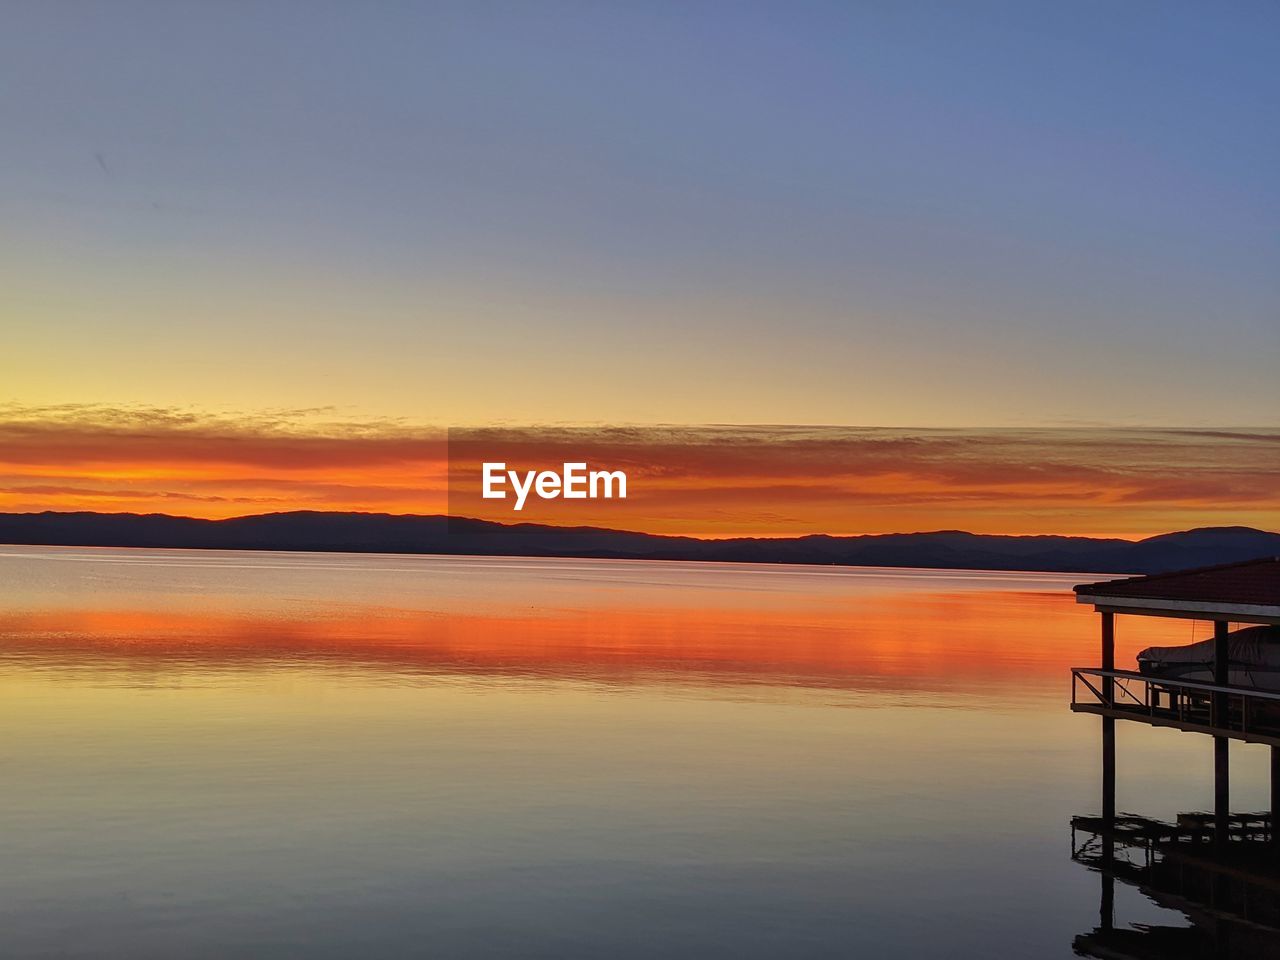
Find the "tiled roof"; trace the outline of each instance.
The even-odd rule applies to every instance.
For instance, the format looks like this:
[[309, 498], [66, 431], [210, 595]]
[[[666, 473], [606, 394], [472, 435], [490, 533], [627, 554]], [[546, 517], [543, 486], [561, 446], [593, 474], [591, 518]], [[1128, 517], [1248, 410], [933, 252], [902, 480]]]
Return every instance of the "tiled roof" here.
[[1077, 585], [1074, 589], [1077, 594], [1093, 597], [1110, 597], [1148, 600], [1167, 600], [1190, 603], [1221, 604], [1243, 604], [1263, 606], [1280, 606], [1280, 558], [1273, 557], [1197, 569]]

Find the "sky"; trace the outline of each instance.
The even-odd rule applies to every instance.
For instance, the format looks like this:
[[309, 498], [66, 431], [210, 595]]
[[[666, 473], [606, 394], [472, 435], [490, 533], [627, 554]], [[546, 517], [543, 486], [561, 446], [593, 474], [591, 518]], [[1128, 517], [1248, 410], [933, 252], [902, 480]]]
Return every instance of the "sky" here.
[[[829, 425], [863, 428], [1270, 428], [1280, 407], [1280, 124], [1280, 12], [1274, 4], [822, 3], [120, 3], [10, 2], [0, 37], [0, 326], [0, 397], [23, 429], [109, 424], [155, 411], [251, 430], [284, 419], [315, 436], [320, 421], [358, 432], [506, 425]], [[61, 504], [11, 487], [40, 487], [0, 454], [0, 507]], [[51, 453], [44, 473], [55, 474], [75, 450]], [[76, 481], [105, 489], [92, 471]]]
[[[440, 514], [717, 537], [884, 533], [948, 529], [1000, 534], [1054, 533], [1137, 538], [1195, 526], [1245, 525], [1280, 530], [1280, 429], [1246, 431], [1176, 428], [861, 428], [785, 426], [522, 427], [433, 430], [391, 422], [340, 422], [312, 417], [214, 417], [181, 410], [0, 408], [0, 511], [22, 512], [46, 509], [166, 513], [216, 518], [298, 509]], [[529, 500], [518, 514], [512, 500], [481, 499], [481, 463], [502, 461], [523, 474], [576, 462], [627, 473], [627, 499]]]

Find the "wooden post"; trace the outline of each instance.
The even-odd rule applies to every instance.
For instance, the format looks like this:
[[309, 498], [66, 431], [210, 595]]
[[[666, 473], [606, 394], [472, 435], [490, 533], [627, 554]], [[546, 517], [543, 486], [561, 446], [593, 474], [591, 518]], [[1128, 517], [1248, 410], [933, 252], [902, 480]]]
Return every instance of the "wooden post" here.
[[1229, 628], [1228, 621], [1214, 621], [1214, 649], [1215, 655], [1214, 668], [1215, 683], [1222, 685], [1227, 685], [1229, 681], [1229, 646], [1228, 642]]
[[1215, 842], [1221, 847], [1225, 847], [1229, 833], [1229, 766], [1228, 737], [1214, 737], [1214, 776], [1215, 780], [1214, 801], [1215, 825]]
[[[1112, 930], [1114, 915], [1114, 833], [1116, 809], [1116, 752], [1115, 729], [1116, 721], [1114, 717], [1102, 717], [1102, 808], [1104, 824], [1102, 885], [1101, 924], [1104, 930]], [[1114, 612], [1101, 612], [1101, 669], [1114, 671]], [[1103, 678], [1104, 707], [1114, 707], [1114, 680], [1109, 676]]]
[[1273, 746], [1270, 748], [1271, 766], [1270, 788], [1271, 838], [1273, 847], [1280, 850], [1280, 806], [1280, 747]]
[[1108, 830], [1112, 829], [1116, 811], [1116, 764], [1115, 717], [1102, 717], [1102, 814]]
[[[1215, 737], [1214, 748], [1215, 808], [1215, 840], [1221, 847], [1226, 845], [1229, 834], [1229, 743], [1227, 737]], [[1229, 648], [1228, 639], [1229, 625], [1226, 621], [1214, 620], [1214, 684], [1226, 687], [1229, 682]], [[1219, 692], [1214, 694], [1212, 708], [1212, 724], [1216, 726], [1229, 726], [1229, 702], [1226, 694]]]
[[[1225, 621], [1214, 621], [1214, 684], [1224, 686], [1229, 684], [1229, 662], [1228, 625]], [[1215, 692], [1212, 707], [1212, 722], [1214, 726], [1227, 725], [1229, 704], [1225, 694]]]
[[[1113, 612], [1103, 611], [1101, 615], [1101, 669], [1108, 671], [1115, 669], [1115, 616]], [[1103, 681], [1104, 707], [1114, 707], [1113, 678], [1104, 676]]]

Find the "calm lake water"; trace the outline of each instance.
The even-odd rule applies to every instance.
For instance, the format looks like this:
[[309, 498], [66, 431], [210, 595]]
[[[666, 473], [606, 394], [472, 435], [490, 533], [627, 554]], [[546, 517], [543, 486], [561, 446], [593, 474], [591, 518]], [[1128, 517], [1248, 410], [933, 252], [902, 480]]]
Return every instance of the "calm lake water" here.
[[[1100, 720], [1069, 713], [1069, 666], [1097, 663], [1097, 615], [1074, 604], [1069, 586], [1089, 576], [671, 563], [0, 547], [0, 955], [7, 957], [1071, 957], [1073, 938], [1099, 924], [1100, 876], [1072, 860], [1071, 816], [1100, 811]], [[1164, 818], [1212, 807], [1212, 750], [1207, 738], [1119, 723], [1119, 809]], [[1233, 809], [1268, 808], [1267, 749], [1232, 744]], [[1140, 646], [1204, 638], [1184, 622], [1121, 618], [1117, 662], [1126, 667]], [[1186, 926], [1186, 917], [1118, 884], [1116, 923]]]

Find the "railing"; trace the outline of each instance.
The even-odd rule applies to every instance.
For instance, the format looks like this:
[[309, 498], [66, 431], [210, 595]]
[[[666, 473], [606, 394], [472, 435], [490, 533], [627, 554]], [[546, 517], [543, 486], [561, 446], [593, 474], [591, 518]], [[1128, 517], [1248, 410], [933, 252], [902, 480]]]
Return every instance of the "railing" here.
[[1130, 671], [1083, 668], [1072, 668], [1072, 706], [1092, 711], [1098, 709], [1155, 723], [1220, 731], [1226, 735], [1280, 739], [1280, 692], [1159, 677]]

